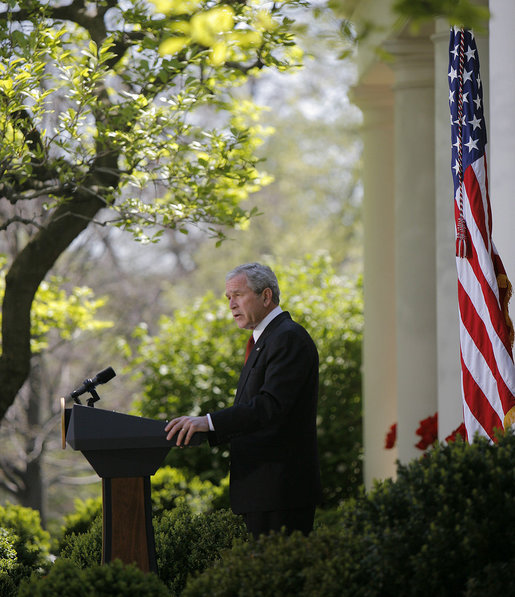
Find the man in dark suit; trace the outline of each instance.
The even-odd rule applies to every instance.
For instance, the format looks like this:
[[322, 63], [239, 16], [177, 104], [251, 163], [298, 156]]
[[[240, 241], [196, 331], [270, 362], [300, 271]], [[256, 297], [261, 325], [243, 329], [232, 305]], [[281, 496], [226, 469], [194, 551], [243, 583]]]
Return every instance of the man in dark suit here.
[[241, 373], [233, 406], [199, 417], [177, 417], [166, 425], [168, 440], [177, 434], [177, 445], [187, 445], [195, 432], [208, 431], [211, 446], [230, 442], [231, 452], [230, 479], [230, 498], [232, 511], [244, 517], [248, 530], [255, 536], [285, 527], [288, 532], [299, 530], [306, 534], [312, 531], [315, 507], [321, 495], [316, 432], [316, 417], [318, 386], [318, 354], [314, 343], [305, 329], [291, 319], [290, 315], [279, 306], [280, 294], [276, 276], [269, 267], [252, 262], [235, 268], [226, 276], [226, 295], [237, 326], [253, 331], [247, 349], [248, 356]]

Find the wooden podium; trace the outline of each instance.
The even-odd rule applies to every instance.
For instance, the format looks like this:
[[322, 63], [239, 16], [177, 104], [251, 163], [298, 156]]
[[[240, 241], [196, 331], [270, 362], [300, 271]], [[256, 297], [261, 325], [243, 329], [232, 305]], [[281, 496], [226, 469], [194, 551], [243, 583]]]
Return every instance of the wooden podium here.
[[[165, 422], [76, 404], [70, 409], [64, 408], [64, 399], [61, 399], [62, 433], [62, 444], [64, 448], [67, 442], [74, 450], [80, 450], [102, 480], [103, 513], [102, 564], [118, 559], [127, 564], [134, 563], [142, 570], [148, 572], [157, 572], [157, 567], [152, 517], [150, 476], [158, 470], [170, 449], [175, 446], [175, 438], [170, 441], [166, 439]], [[199, 445], [206, 439], [207, 433], [196, 433], [189, 445]]]

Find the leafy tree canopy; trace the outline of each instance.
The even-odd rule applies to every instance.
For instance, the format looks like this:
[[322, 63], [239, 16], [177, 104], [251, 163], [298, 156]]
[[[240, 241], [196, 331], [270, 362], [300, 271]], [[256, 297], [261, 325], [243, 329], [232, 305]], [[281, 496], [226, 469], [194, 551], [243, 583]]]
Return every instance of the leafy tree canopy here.
[[70, 5], [59, 1], [9, 0], [1, 5], [0, 53], [0, 231], [23, 239], [8, 267], [2, 317], [2, 355], [0, 359], [0, 418], [5, 412], [28, 374], [30, 363], [30, 311], [35, 292], [60, 255], [91, 222], [118, 226], [145, 243], [156, 240], [165, 228], [187, 232], [189, 226], [203, 222], [217, 235], [219, 225], [245, 225], [250, 215], [239, 203], [269, 180], [259, 169], [254, 152], [265, 132], [259, 125], [256, 107], [250, 101], [238, 101], [237, 90], [250, 77], [267, 68], [285, 70], [299, 63], [300, 53], [293, 39], [293, 21], [284, 13], [306, 3], [302, 0], [287, 0], [275, 2], [218, 2], [214, 0], [181, 0], [148, 2], [144, 0], [74, 0]]

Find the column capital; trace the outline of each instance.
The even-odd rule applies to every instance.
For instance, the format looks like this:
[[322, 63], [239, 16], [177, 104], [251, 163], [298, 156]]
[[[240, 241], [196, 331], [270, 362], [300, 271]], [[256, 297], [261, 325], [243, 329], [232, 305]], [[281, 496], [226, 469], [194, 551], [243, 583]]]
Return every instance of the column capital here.
[[386, 64], [378, 64], [371, 69], [350, 92], [350, 99], [354, 103], [362, 110], [366, 123], [371, 125], [387, 122], [391, 125], [393, 120], [394, 95], [392, 89], [394, 81], [394, 76], [392, 71]]
[[371, 109], [393, 108], [394, 100], [392, 90], [392, 85], [378, 83], [376, 84], [360, 84], [353, 88], [350, 94], [352, 102], [364, 111]]
[[398, 38], [387, 41], [382, 45], [383, 49], [393, 57], [391, 65], [392, 69], [395, 74], [395, 78], [394, 89], [403, 89], [413, 87], [419, 88], [424, 87], [432, 87], [434, 84], [434, 46], [429, 36], [422, 38]]

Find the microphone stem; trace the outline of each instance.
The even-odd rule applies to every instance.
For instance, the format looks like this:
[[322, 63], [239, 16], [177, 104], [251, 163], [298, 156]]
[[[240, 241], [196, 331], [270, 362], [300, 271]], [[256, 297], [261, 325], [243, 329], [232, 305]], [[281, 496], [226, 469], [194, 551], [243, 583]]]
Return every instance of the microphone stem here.
[[100, 400], [100, 398], [98, 394], [94, 388], [90, 388], [89, 391], [91, 395], [91, 397], [87, 400], [87, 404], [89, 407], [93, 407], [95, 402], [99, 400]]

